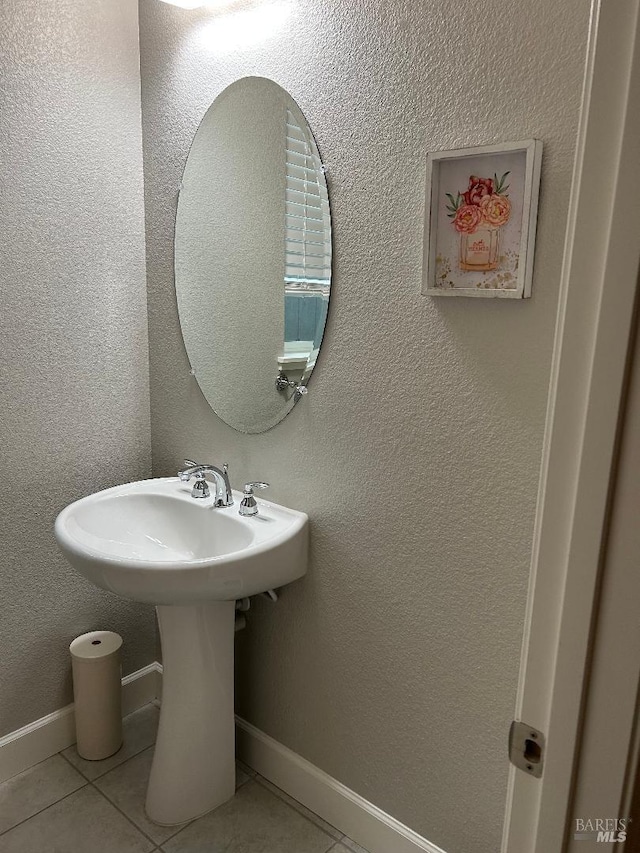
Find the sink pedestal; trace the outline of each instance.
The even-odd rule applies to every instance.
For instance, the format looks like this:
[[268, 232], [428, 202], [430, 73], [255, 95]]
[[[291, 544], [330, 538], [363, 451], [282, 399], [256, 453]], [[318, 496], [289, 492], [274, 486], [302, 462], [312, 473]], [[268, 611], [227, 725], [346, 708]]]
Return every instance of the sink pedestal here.
[[235, 606], [233, 601], [214, 601], [199, 605], [163, 605], [156, 608], [159, 622], [164, 672], [159, 726], [146, 801], [146, 810], [150, 819], [159, 824], [172, 825], [189, 821], [217, 807], [232, 797], [235, 789], [234, 685], [233, 680]]
[[308, 554], [308, 515], [261, 500], [259, 518], [241, 516], [237, 509], [244, 495], [234, 492], [235, 505], [214, 508], [214, 499], [193, 500], [190, 489], [178, 478], [159, 478], [120, 485], [92, 494], [65, 507], [56, 518], [54, 535], [72, 567], [96, 586], [131, 600], [157, 605], [164, 664], [163, 703], [146, 804], [148, 816], [158, 824], [177, 825], [212, 810], [232, 797], [235, 789], [233, 679], [235, 598], [254, 595], [292, 582], [306, 574]]

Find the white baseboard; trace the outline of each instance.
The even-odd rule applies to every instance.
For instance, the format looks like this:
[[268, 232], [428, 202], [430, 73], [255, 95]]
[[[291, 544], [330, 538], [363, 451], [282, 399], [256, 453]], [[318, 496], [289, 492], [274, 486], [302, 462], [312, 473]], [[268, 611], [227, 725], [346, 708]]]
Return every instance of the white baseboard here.
[[422, 851], [428, 853], [445, 853], [442, 849], [416, 833], [303, 758], [242, 719], [236, 716], [236, 749], [239, 758], [275, 785], [372, 853], [416, 853]]
[[[410, 829], [303, 758], [237, 716], [236, 721], [237, 756], [268, 780], [372, 853], [445, 853], [442, 849]], [[0, 783], [75, 743], [74, 705], [71, 704], [0, 739]], [[150, 702], [158, 702], [161, 695], [162, 667], [157, 661], [122, 679], [122, 698], [123, 714], [128, 714]]]
[[122, 706], [123, 716], [127, 715], [149, 703], [157, 700], [161, 696], [162, 678], [162, 665], [156, 661], [122, 679]]
[[[20, 729], [0, 738], [0, 783], [53, 755], [75, 743], [74, 705], [71, 704], [27, 725]], [[155, 662], [122, 679], [122, 708], [125, 715], [156, 699], [160, 694], [160, 688], [162, 667]]]

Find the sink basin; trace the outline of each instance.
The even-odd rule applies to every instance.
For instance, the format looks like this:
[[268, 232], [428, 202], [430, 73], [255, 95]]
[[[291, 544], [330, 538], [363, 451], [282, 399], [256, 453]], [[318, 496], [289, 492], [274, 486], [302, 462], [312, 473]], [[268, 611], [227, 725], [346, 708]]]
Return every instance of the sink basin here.
[[214, 508], [213, 498], [193, 499], [190, 486], [175, 478], [145, 480], [108, 489], [74, 502], [61, 512], [55, 522], [55, 537], [72, 567], [97, 586], [127, 598], [156, 605], [163, 657], [163, 682], [160, 720], [146, 802], [147, 815], [157, 824], [176, 825], [196, 818], [231, 798], [235, 790], [235, 753], [233, 660], [236, 599], [280, 587], [303, 576], [307, 570], [308, 516], [258, 498], [259, 515], [242, 518], [237, 512], [243, 494], [234, 491], [234, 506]]
[[235, 505], [216, 509], [212, 499], [191, 498], [191, 487], [175, 477], [142, 481], [105, 490], [76, 501], [61, 512], [55, 523], [56, 538], [71, 565], [94, 584], [124, 597], [153, 604], [184, 604], [212, 600], [229, 601], [284, 585], [304, 575], [306, 567], [308, 517], [303, 514], [260, 499], [258, 516], [242, 517], [237, 513], [242, 494], [234, 491]]

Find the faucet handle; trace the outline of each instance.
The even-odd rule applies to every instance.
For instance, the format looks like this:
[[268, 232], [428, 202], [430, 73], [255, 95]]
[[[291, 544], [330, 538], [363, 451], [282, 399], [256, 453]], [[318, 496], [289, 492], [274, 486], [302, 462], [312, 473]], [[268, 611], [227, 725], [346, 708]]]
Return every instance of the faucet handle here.
[[184, 459], [185, 470], [178, 471], [178, 476], [184, 483], [190, 480], [192, 475], [190, 472], [194, 469], [201, 467], [199, 464], [192, 460]]
[[240, 505], [239, 514], [246, 517], [254, 516], [258, 514], [258, 506], [254, 494], [254, 489], [263, 489], [268, 488], [269, 484], [265, 482], [251, 482], [245, 484], [243, 492], [243, 498]]
[[187, 483], [193, 476], [195, 479], [191, 494], [192, 498], [210, 498], [210, 492], [202, 466], [192, 460], [185, 459], [184, 462], [186, 469], [178, 472], [178, 476], [181, 481]]

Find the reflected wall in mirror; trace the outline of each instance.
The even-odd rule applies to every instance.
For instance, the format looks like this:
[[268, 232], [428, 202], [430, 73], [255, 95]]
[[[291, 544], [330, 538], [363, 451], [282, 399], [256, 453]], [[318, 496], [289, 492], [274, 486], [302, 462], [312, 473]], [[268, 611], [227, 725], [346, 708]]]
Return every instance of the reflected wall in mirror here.
[[324, 170], [311, 129], [291, 96], [273, 81], [252, 76], [237, 81], [220, 94], [205, 115], [195, 135], [187, 161], [179, 196], [175, 240], [175, 278], [180, 324], [191, 367], [207, 401], [222, 420], [242, 432], [257, 433], [269, 429], [285, 417], [300, 397], [295, 386], [306, 386], [317, 361], [326, 322], [331, 285], [331, 225], [328, 193]]

